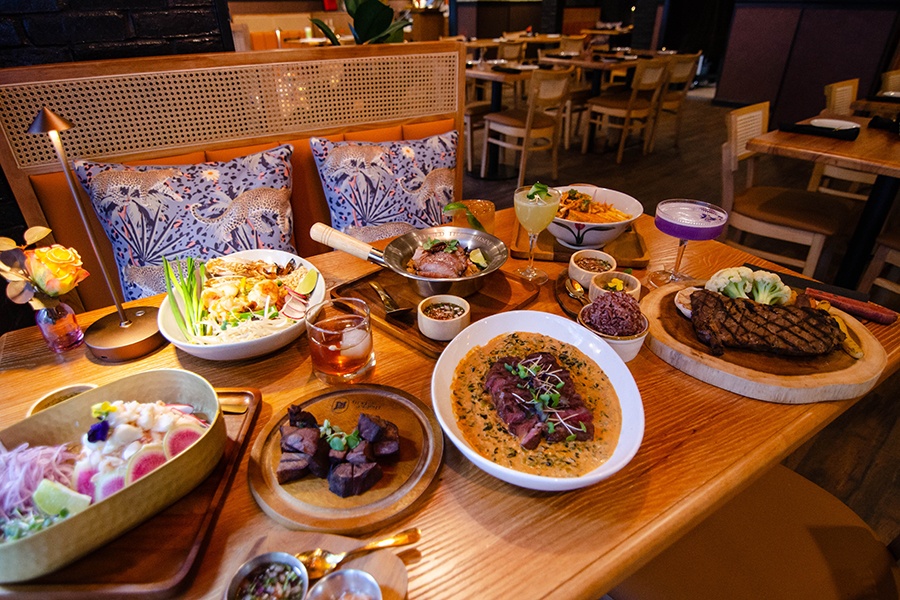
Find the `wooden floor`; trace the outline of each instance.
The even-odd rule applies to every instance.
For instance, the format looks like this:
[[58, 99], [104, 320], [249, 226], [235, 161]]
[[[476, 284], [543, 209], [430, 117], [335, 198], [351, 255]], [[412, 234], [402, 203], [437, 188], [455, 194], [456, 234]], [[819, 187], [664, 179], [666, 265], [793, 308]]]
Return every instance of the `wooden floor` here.
[[[643, 204], [645, 213], [653, 215], [657, 202], [667, 198], [685, 197], [719, 203], [721, 187], [720, 147], [725, 140], [725, 116], [730, 109], [710, 104], [710, 89], [692, 91], [687, 103], [682, 134], [678, 149], [673, 146], [674, 125], [671, 117], [661, 122], [654, 154], [642, 157], [639, 145], [633, 141], [626, 149], [622, 165], [616, 165], [614, 151], [595, 151], [582, 156], [579, 143], [560, 154], [559, 179], [553, 182], [548, 153], [535, 154], [528, 167], [525, 180], [528, 184], [538, 181], [559, 185], [582, 182], [619, 190], [634, 196]], [[900, 534], [900, 374], [895, 374], [785, 461], [786, 465], [815, 482], [845, 502], [873, 527], [881, 539], [887, 542]], [[764, 156], [758, 176], [763, 184], [805, 187], [812, 170], [811, 163]], [[464, 198], [489, 198], [501, 206], [511, 206], [516, 180], [484, 181], [466, 174], [464, 186]], [[480, 160], [482, 138], [476, 133], [475, 160]]]

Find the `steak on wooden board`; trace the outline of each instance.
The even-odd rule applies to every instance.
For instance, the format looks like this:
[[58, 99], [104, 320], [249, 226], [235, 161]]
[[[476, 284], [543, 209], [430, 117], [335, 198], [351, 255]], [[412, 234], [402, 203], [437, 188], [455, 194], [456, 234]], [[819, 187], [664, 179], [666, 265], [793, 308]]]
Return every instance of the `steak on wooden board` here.
[[691, 293], [692, 324], [698, 340], [709, 346], [713, 355], [721, 355], [727, 347], [794, 356], [812, 356], [826, 354], [839, 347], [845, 337], [836, 321], [826, 311], [800, 306], [769, 305], [742, 298], [734, 299], [702, 288]]

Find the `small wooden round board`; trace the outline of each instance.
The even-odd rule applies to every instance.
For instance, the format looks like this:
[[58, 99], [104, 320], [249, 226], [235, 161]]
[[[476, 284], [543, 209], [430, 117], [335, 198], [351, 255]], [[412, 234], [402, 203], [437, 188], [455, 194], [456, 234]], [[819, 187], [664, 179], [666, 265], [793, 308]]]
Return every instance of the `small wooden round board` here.
[[279, 484], [275, 475], [280, 456], [280, 426], [288, 421], [287, 410], [276, 416], [265, 426], [253, 446], [248, 469], [251, 492], [263, 511], [284, 526], [294, 529], [339, 533], [362, 533], [374, 530], [404, 515], [427, 490], [439, 469], [443, 453], [443, 434], [433, 412], [417, 398], [399, 389], [376, 385], [347, 385], [329, 389], [294, 402], [315, 416], [321, 425], [325, 419], [349, 433], [355, 429], [360, 413], [364, 412], [377, 415], [396, 424], [400, 432], [400, 451], [397, 460], [381, 464], [384, 473], [382, 479], [364, 494], [342, 498], [328, 490], [328, 481], [309, 474], [295, 481]]
[[704, 285], [702, 281], [672, 283], [652, 291], [641, 302], [642, 310], [650, 321], [650, 330], [647, 342], [652, 352], [679, 370], [709, 384], [752, 398], [776, 403], [797, 404], [848, 399], [864, 395], [876, 384], [887, 363], [886, 351], [867, 328], [852, 316], [836, 309], [831, 310], [843, 318], [851, 335], [863, 350], [865, 356], [856, 360], [840, 349], [816, 357], [795, 357], [727, 348], [722, 356], [713, 356], [708, 347], [697, 339], [690, 321], [677, 308], [674, 301], [675, 294], [685, 286]]

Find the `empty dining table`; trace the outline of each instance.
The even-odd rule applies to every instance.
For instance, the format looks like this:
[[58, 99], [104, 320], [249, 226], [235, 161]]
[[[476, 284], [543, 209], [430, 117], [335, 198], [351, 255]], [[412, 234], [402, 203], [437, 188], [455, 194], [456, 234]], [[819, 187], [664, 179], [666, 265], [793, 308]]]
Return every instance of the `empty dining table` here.
[[[894, 132], [870, 127], [868, 118], [834, 114], [833, 119], [852, 122], [860, 125], [858, 138], [851, 141], [802, 133], [774, 130], [748, 141], [747, 148], [753, 151], [804, 160], [876, 174], [877, 178], [865, 203], [851, 237], [835, 278], [836, 285], [851, 288], [855, 287], [870, 258], [877, 237], [882, 229], [900, 188], [900, 137]], [[804, 120], [801, 124], [809, 124], [816, 118]], [[828, 114], [824, 113], [817, 118], [829, 118]]]

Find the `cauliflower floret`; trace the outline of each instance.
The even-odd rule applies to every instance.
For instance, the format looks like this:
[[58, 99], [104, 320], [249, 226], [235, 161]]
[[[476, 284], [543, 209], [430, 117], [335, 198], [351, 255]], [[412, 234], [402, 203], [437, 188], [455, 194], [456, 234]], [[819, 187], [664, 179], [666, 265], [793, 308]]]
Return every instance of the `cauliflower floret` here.
[[755, 301], [764, 304], [786, 304], [790, 299], [792, 294], [791, 288], [783, 283], [778, 275], [774, 273], [763, 271], [756, 271], [753, 276], [752, 296]]
[[748, 298], [748, 294], [751, 290], [754, 282], [754, 275], [752, 270], [746, 267], [734, 267], [720, 270], [711, 277], [706, 283], [705, 288], [710, 291], [717, 292], [732, 298]]

